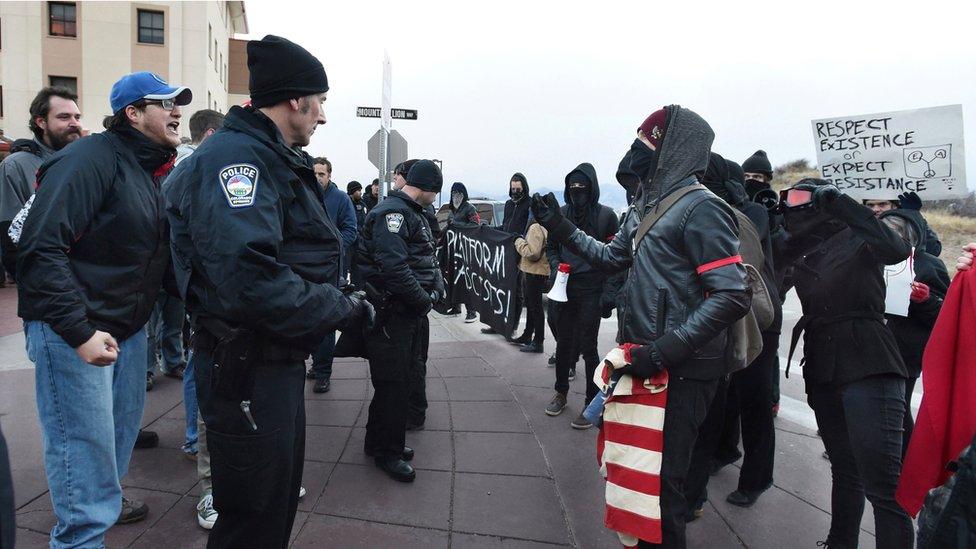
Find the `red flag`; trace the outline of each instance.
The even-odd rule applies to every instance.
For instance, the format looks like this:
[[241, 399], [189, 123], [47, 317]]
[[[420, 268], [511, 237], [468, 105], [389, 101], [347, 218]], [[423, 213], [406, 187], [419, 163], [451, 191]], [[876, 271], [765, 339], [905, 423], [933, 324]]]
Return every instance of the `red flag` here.
[[952, 474], [946, 470], [946, 465], [957, 457], [976, 435], [976, 324], [976, 270], [961, 271], [952, 282], [924, 353], [922, 377], [924, 392], [915, 428], [904, 463], [896, 497], [900, 505], [913, 516], [917, 515], [929, 490], [943, 484]]

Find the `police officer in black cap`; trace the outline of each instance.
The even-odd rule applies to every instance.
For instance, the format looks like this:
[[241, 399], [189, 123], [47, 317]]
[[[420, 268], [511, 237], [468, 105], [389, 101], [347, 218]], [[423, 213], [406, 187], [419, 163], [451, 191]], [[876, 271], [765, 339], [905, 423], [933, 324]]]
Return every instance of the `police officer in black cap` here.
[[358, 294], [345, 295], [339, 290], [340, 236], [324, 209], [323, 191], [315, 179], [311, 157], [303, 151], [316, 127], [326, 122], [323, 110], [328, 83], [323, 65], [303, 48], [283, 38], [270, 36], [247, 43], [251, 106], [230, 108], [223, 127], [172, 173], [164, 189], [171, 228], [174, 269], [194, 327], [193, 356], [200, 410], [207, 427], [207, 445], [211, 455], [214, 507], [219, 514], [207, 547], [286, 547], [296, 513], [302, 477], [305, 444], [304, 361], [326, 335], [335, 330], [361, 329], [372, 315], [370, 304]]
[[436, 164], [429, 160], [419, 160], [409, 169], [404, 186], [399, 190], [393, 190], [367, 216], [358, 250], [359, 265], [371, 299], [377, 306], [376, 324], [367, 349], [374, 394], [369, 410], [364, 449], [367, 454], [374, 457], [377, 466], [398, 482], [413, 482], [416, 473], [408, 462], [413, 459], [413, 450], [405, 445], [405, 434], [408, 411], [408, 378], [413, 363], [420, 354], [424, 341], [423, 321], [434, 304], [445, 296], [443, 280], [435, 253], [435, 243], [429, 220], [423, 210], [432, 204], [442, 185], [442, 175]]

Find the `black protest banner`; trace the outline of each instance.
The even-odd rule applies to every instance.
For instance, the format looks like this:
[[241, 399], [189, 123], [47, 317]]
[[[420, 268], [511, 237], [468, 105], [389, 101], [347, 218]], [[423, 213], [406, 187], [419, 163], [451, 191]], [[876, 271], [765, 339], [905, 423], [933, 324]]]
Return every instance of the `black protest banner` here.
[[440, 264], [447, 284], [448, 300], [452, 305], [468, 303], [479, 313], [481, 320], [503, 335], [510, 336], [518, 325], [522, 306], [519, 285], [518, 256], [511, 235], [484, 225], [472, 225], [466, 227], [454, 226], [447, 229], [438, 252]]

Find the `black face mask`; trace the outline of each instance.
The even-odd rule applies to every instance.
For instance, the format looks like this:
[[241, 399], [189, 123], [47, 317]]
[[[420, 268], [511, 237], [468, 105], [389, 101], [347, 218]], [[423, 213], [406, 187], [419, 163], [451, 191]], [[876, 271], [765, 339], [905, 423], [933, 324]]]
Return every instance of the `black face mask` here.
[[509, 197], [516, 201], [521, 200], [521, 199], [524, 195], [523, 190], [511, 189], [510, 188]]
[[763, 181], [754, 179], [746, 179], [744, 183], [745, 188], [748, 195], [750, 199], [754, 199], [755, 195], [761, 191], [771, 188], [769, 184]]
[[640, 180], [644, 181], [656, 171], [658, 154], [639, 139], [635, 139], [630, 149], [627, 154], [630, 156], [630, 171], [637, 175]]
[[589, 205], [590, 199], [590, 192], [588, 188], [570, 189], [570, 199], [575, 207], [581, 209], [585, 209]]
[[803, 248], [815, 246], [845, 228], [846, 224], [830, 215], [811, 208], [795, 209], [786, 208], [783, 212], [785, 228], [788, 234], [791, 245]]

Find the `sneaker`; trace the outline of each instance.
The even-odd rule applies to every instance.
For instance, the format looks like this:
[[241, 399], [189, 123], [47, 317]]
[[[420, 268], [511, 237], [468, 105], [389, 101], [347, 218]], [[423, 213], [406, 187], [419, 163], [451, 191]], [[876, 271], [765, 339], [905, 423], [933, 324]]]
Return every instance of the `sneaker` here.
[[545, 413], [550, 416], [557, 416], [563, 411], [567, 404], [567, 396], [561, 393], [556, 393], [545, 409]]
[[571, 427], [578, 430], [585, 430], [590, 428], [594, 425], [589, 421], [581, 413], [578, 417], [571, 422]]
[[123, 496], [122, 499], [122, 508], [119, 515], [116, 524], [128, 524], [138, 522], [145, 519], [148, 514], [148, 506], [144, 503], [129, 499]]
[[575, 368], [569, 370], [568, 378], [571, 382], [575, 380], [576, 376], [576, 372]]
[[329, 391], [331, 386], [330, 380], [326, 379], [317, 379], [313, 387], [313, 393], [324, 393]]
[[207, 494], [201, 498], [196, 507], [197, 511], [198, 524], [203, 528], [207, 530], [211, 530], [216, 522], [218, 515], [217, 511], [213, 508], [213, 498], [211, 494]]
[[541, 344], [534, 343], [530, 343], [525, 345], [519, 349], [520, 352], [529, 353], [534, 353], [541, 354], [545, 351]]
[[316, 375], [313, 369], [309, 369], [306, 373], [306, 379], [312, 380], [316, 379]]
[[548, 360], [548, 367], [553, 368], [555, 367], [556, 361], [556, 354], [554, 351], [550, 356]]
[[469, 311], [465, 317], [464, 322], [467, 323], [473, 323], [477, 321], [477, 314]]
[[181, 364], [176, 367], [172, 369], [168, 369], [164, 368], [162, 370], [164, 376], [176, 379], [182, 380], [184, 376], [185, 366], [184, 364]]
[[195, 444], [185, 444], [181, 446], [182, 453], [184, 453], [184, 457], [192, 461], [196, 461], [197, 457], [198, 451]]
[[[499, 333], [491, 327], [481, 328], [481, 333], [489, 335], [495, 334]], [[469, 316], [470, 317], [466, 318], [465, 322], [469, 322], [468, 318], [472, 318], [471, 317], [469, 312]]]
[[299, 493], [298, 495], [299, 499], [303, 498], [306, 496], [307, 492], [304, 486], [300, 486]]
[[509, 339], [509, 342], [516, 345], [527, 345], [532, 343], [532, 339], [529, 334], [524, 334], [516, 338]]
[[686, 523], [693, 522], [704, 515], [704, 510], [703, 508], [704, 504], [698, 504], [697, 506], [693, 504], [685, 516]]
[[135, 444], [135, 448], [140, 449], [144, 449], [156, 447], [159, 442], [159, 437], [157, 433], [153, 431], [149, 431], [140, 429], [137, 435], [137, 438]]
[[152, 390], [154, 386], [154, 376], [153, 372], [147, 372], [146, 387], [146, 391], [148, 392]]

